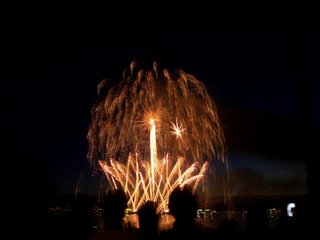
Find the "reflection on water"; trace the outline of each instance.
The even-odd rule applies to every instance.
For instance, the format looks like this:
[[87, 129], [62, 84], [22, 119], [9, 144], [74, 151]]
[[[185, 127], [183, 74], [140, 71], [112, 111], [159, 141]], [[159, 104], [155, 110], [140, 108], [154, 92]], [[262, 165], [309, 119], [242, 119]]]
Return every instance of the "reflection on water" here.
[[[167, 214], [167, 213], [165, 214], [161, 214], [159, 217], [158, 227], [159, 231], [165, 231], [169, 230], [173, 228], [173, 223], [175, 222], [175, 218], [171, 214]], [[126, 215], [123, 220], [124, 222], [124, 227], [127, 228], [132, 228], [139, 229], [139, 218], [138, 214], [128, 214], [130, 215]]]
[[[202, 224], [202, 225], [211, 229], [217, 229], [227, 220], [234, 220], [237, 224], [240, 230], [248, 230], [249, 218], [248, 212], [251, 211], [251, 221], [257, 222], [259, 215], [251, 210], [259, 210], [259, 208], [255, 208], [252, 206], [248, 209], [245, 208], [240, 211], [233, 210], [225, 211], [220, 210], [220, 211], [204, 208], [197, 211], [197, 222]], [[289, 206], [291, 206], [289, 215], [287, 209], [287, 204], [283, 203], [274, 207], [260, 206], [260, 213], [266, 218], [266, 229], [275, 229], [283, 226], [293, 226], [294, 224], [303, 223], [304, 219], [303, 205], [304, 206], [303, 202], [297, 202], [295, 206], [301, 207], [299, 208], [293, 208], [291, 203]], [[64, 205], [65, 207], [48, 207], [49, 227], [56, 231], [57, 230], [69, 231], [75, 223], [72, 214], [72, 207]], [[91, 212], [89, 222], [90, 228], [95, 229], [95, 231], [103, 231], [104, 227], [103, 209], [94, 204], [90, 209]], [[123, 227], [128, 230], [132, 230], [139, 229], [139, 218], [138, 213], [126, 212], [123, 221]], [[159, 232], [171, 230], [173, 227], [175, 219], [170, 213], [159, 214], [159, 224], [158, 226]], [[296, 213], [300, 211], [300, 215]]]

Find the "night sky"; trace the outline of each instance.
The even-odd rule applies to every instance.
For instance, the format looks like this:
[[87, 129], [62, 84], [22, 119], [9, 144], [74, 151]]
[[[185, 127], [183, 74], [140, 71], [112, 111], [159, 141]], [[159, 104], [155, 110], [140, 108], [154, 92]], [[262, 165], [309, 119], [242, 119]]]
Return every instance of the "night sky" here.
[[[56, 194], [73, 194], [80, 172], [90, 172], [86, 156], [88, 146], [86, 136], [90, 120], [90, 110], [96, 99], [97, 85], [104, 78], [121, 79], [123, 70], [135, 59], [142, 68], [151, 68], [154, 60], [160, 67], [171, 71], [182, 69], [204, 83], [216, 103], [224, 130], [232, 180], [235, 184], [231, 192], [236, 195], [302, 194], [308, 192], [305, 162], [316, 152], [320, 125], [319, 96], [320, 31], [318, 18], [312, 4], [305, 2], [301, 7], [292, 3], [263, 1], [259, 3], [251, 2], [228, 1], [224, 3], [184, 4], [176, 6], [161, 1], [141, 6], [134, 1], [129, 4], [118, 4], [107, 1], [103, 3], [64, 3], [55, 1], [50, 3], [26, 3], [13, 4], [2, 10], [0, 14], [6, 18], [7, 28], [1, 30], [4, 37], [1, 41], [6, 53], [4, 86], [1, 90], [3, 99], [3, 132], [10, 166], [11, 178], [20, 177], [24, 180], [35, 178], [38, 184], [48, 184], [48, 192]], [[88, 188], [94, 189], [97, 180], [87, 174]], [[320, 158], [315, 156], [314, 161]]]

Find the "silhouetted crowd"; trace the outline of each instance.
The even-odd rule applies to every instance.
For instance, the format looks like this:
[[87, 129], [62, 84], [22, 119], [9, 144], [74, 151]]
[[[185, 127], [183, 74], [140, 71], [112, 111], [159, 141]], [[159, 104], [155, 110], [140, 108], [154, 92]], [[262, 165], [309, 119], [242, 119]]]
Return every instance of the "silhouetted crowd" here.
[[256, 238], [258, 237], [267, 238], [276, 236], [290, 238], [302, 233], [307, 237], [306, 232], [307, 229], [304, 220], [302, 213], [300, 217], [295, 210], [295, 216], [289, 218], [284, 214], [279, 219], [276, 226], [270, 227], [270, 222], [267, 216], [265, 208], [261, 205], [257, 204], [253, 204], [248, 208], [246, 216], [246, 224], [245, 228], [241, 227], [238, 220], [231, 214], [226, 216], [220, 223], [217, 228], [208, 227], [197, 221], [197, 213], [198, 205], [197, 198], [188, 187], [182, 188], [177, 188], [170, 194], [168, 207], [171, 215], [175, 218], [171, 228], [165, 229], [159, 227], [160, 217], [161, 215], [157, 213], [157, 203], [150, 201], [146, 201], [139, 210], [137, 214], [138, 218], [138, 225], [130, 225], [130, 221], [125, 224], [124, 218], [127, 201], [125, 194], [120, 190], [109, 191], [104, 198], [103, 207], [102, 223], [96, 224], [94, 218], [90, 212], [90, 204], [86, 195], [79, 195], [73, 204], [72, 215], [72, 226], [67, 233], [62, 231], [63, 236], [58, 239], [85, 239], [89, 240], [116, 239], [140, 239], [144, 240], [169, 239], [205, 239], [233, 237], [240, 239]]

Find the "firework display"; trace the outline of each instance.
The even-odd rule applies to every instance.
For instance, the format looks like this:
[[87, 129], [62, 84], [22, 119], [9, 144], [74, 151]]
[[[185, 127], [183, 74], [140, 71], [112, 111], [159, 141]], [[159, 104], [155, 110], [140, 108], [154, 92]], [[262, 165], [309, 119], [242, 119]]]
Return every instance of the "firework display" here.
[[88, 158], [93, 168], [103, 170], [111, 188], [122, 188], [128, 196], [128, 206], [134, 211], [138, 210], [144, 201], [152, 200], [158, 203], [158, 212], [166, 210], [169, 196], [173, 189], [187, 185], [195, 192], [198, 186], [205, 175], [210, 161], [215, 160], [224, 162], [224, 136], [214, 101], [208, 93], [203, 83], [199, 81], [192, 75], [180, 70], [170, 73], [165, 69], [158, 71], [157, 64], [153, 63], [153, 68], [149, 70], [139, 69], [136, 62], [132, 62], [129, 68], [124, 70], [122, 81], [116, 84], [110, 84], [104, 79], [98, 86], [98, 99], [92, 108], [91, 114], [92, 118], [87, 136], [89, 145]]

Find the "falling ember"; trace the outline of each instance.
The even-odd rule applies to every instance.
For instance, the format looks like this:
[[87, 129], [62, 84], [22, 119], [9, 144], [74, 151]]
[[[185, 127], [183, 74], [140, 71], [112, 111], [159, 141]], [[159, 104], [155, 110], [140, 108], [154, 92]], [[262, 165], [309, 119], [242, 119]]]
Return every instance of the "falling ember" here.
[[92, 108], [92, 120], [87, 136], [89, 144], [88, 158], [95, 169], [100, 166], [104, 172], [111, 187], [116, 188], [121, 187], [129, 197], [128, 206], [134, 211], [138, 210], [144, 201], [152, 200], [158, 203], [158, 211], [167, 210], [168, 199], [171, 192], [178, 186], [191, 185], [194, 193], [204, 177], [209, 163], [213, 158], [224, 163], [224, 139], [215, 104], [207, 92], [203, 84], [193, 76], [185, 73], [181, 70], [171, 74], [165, 69], [159, 74], [155, 62], [152, 70], [139, 70], [135, 62], [131, 62], [130, 69], [124, 70], [123, 79], [118, 85], [110, 87], [105, 95], [102, 95], [102, 90], [107, 87], [107, 82], [103, 81], [99, 84], [98, 89], [99, 100]]

